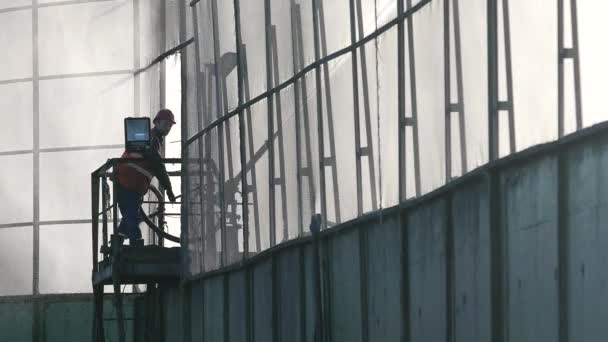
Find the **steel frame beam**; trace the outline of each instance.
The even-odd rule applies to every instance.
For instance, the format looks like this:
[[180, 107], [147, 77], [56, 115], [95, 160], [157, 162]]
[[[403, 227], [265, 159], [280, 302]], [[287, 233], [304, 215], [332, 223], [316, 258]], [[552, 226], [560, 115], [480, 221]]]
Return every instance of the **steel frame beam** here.
[[[261, 247], [260, 216], [259, 203], [257, 189], [257, 175], [255, 163], [253, 163], [250, 168], [251, 180], [251, 185], [249, 186], [248, 193], [251, 192], [254, 211], [254, 215], [256, 252], [261, 252]], [[248, 139], [249, 159], [253, 160], [255, 153], [254, 146], [252, 116], [251, 107], [247, 107], [245, 110], [247, 135]], [[247, 59], [246, 45], [244, 43], [241, 48], [242, 56], [243, 80], [243, 88], [245, 101], [249, 101], [250, 97], [250, 89]]]
[[[397, 95], [398, 99], [398, 128], [398, 198], [399, 203], [407, 198], [406, 156], [406, 148], [405, 129], [402, 124], [405, 118], [405, 45], [404, 22], [400, 21], [397, 25], [397, 36], [398, 38], [397, 53], [398, 63], [397, 61], [398, 83]], [[397, 11], [399, 15], [404, 12], [404, 4], [403, 0], [396, 0], [397, 6]], [[354, 34], [352, 25], [353, 13], [351, 13], [351, 44], [354, 43]], [[360, 171], [358, 167], [357, 172], [357, 176], [360, 180]], [[358, 132], [358, 125], [356, 125], [355, 131]], [[359, 211], [359, 216], [362, 214]], [[357, 166], [360, 167], [359, 163]]]
[[[351, 51], [352, 69], [353, 95], [354, 134], [355, 140], [356, 179], [357, 197], [357, 215], [361, 216], [363, 213], [362, 174], [361, 157], [360, 151], [361, 149], [360, 122], [360, 117], [359, 84], [357, 50]], [[354, 0], [349, 0], [350, 29], [351, 37], [351, 45], [356, 43], [357, 39], [357, 23], [356, 19], [357, 8]], [[397, 0], [399, 4], [403, 1]], [[400, 147], [402, 146], [400, 142]]]
[[[335, 135], [331, 89], [331, 82], [328, 64], [326, 63], [322, 65], [325, 91], [326, 110], [329, 150], [330, 156], [324, 158], [321, 162], [327, 167], [332, 167], [332, 188], [334, 204], [335, 218], [336, 223], [342, 222], [341, 217], [339, 189], [337, 160], [336, 157], [337, 155], [335, 143]], [[320, 35], [321, 53], [322, 58], [327, 56], [327, 42], [323, 1], [325, 0], [318, 0], [319, 30]]]
[[[247, 163], [246, 140], [246, 124], [243, 110], [238, 114], [239, 128], [239, 137], [240, 143], [239, 150], [241, 175], [240, 179], [242, 192], [241, 200], [242, 202], [243, 242], [243, 261], [249, 256], [249, 196], [246, 167]], [[240, 11], [240, 4], [239, 0], [234, 0], [235, 33], [237, 61], [237, 79], [238, 105], [241, 106], [244, 102], [244, 85], [243, 50], [241, 30]]]
[[[226, 242], [226, 217], [225, 198], [224, 185], [225, 181], [224, 166], [224, 155], [225, 155], [223, 138], [224, 132], [224, 125], [219, 125], [218, 128], [219, 171], [218, 180], [219, 193], [221, 244], [222, 248], [220, 260], [220, 266], [224, 267], [227, 263]], [[217, 114], [223, 116], [224, 114], [223, 101], [221, 91], [223, 89], [222, 82], [222, 78], [221, 59], [219, 53], [220, 46], [219, 37], [217, 0], [211, 0], [211, 7], [213, 31], [214, 57], [214, 68], [216, 88]]]
[[[461, 53], [460, 26], [458, 0], [444, 1], [444, 18], [443, 23], [444, 27], [444, 78], [445, 82], [444, 86], [445, 114], [445, 147], [446, 165], [445, 174], [447, 183], [452, 179], [452, 162], [453, 158], [452, 153], [452, 114], [458, 114], [459, 122], [459, 134], [460, 140], [459, 144], [460, 152], [460, 156], [461, 174], [467, 173], [467, 163], [465, 113], [465, 108], [463, 92], [462, 58]], [[450, 2], [452, 4], [454, 47], [454, 59], [456, 70], [457, 101], [453, 103], [451, 98], [452, 76], [451, 66], [452, 62], [451, 45]]]
[[564, 92], [565, 83], [564, 79], [565, 69], [564, 60], [571, 59], [573, 63], [574, 91], [575, 108], [576, 130], [580, 130], [583, 126], [580, 75], [580, 60], [578, 36], [578, 27], [577, 0], [565, 0], [570, 2], [570, 18], [572, 38], [572, 47], [566, 49], [564, 39], [564, 0], [557, 0], [558, 8], [558, 138], [563, 137], [565, 133]]
[[[319, 190], [320, 194], [322, 229], [327, 228], [327, 210], [325, 164], [325, 142], [323, 122], [322, 86], [322, 79], [321, 68], [323, 64], [315, 66], [315, 82], [316, 90], [317, 112], [317, 123], [319, 154], [320, 188]], [[319, 8], [319, 0], [311, 0], [313, 9], [312, 18], [313, 29], [314, 51], [315, 60], [317, 61], [321, 59], [320, 32], [319, 17], [320, 13]]]
[[[415, 48], [414, 37], [413, 16], [407, 17], [408, 45], [409, 71], [410, 71], [410, 90], [411, 112], [411, 121], [409, 124], [412, 128], [413, 151], [414, 157], [414, 171], [415, 193], [416, 197], [421, 195], [420, 159], [419, 148], [418, 112], [417, 99], [417, 88]], [[413, 9], [411, 0], [407, 0], [407, 11], [411, 11]], [[405, 116], [403, 119], [403, 125], [408, 127], [408, 121]]]
[[[498, 110], [506, 110], [508, 114], [509, 132], [509, 145], [510, 153], [514, 153], [516, 149], [515, 122], [514, 115], [513, 86], [511, 48], [510, 29], [510, 25], [508, 0], [502, 0], [502, 5], [504, 40], [504, 51], [507, 94], [507, 98], [505, 102], [499, 101], [498, 104]], [[500, 146], [499, 142], [496, 143]]]
[[[311, 146], [312, 142], [310, 128], [310, 113], [308, 103], [308, 90], [307, 85], [306, 76], [304, 73], [301, 78], [302, 104], [302, 121], [304, 132], [304, 140], [299, 143], [305, 147], [306, 165], [301, 167], [298, 171], [301, 179], [304, 176], [308, 177], [309, 207], [311, 211], [314, 211], [316, 200], [316, 193], [314, 188], [313, 165], [312, 153]], [[300, 5], [298, 3], [295, 7], [296, 30], [298, 57], [298, 70], [301, 71], [305, 62], [304, 53], [303, 34], [302, 17]]]
[[558, 240], [558, 323], [559, 329], [558, 342], [566, 342], [570, 341], [570, 321], [569, 316], [570, 311], [569, 280], [570, 268], [569, 264], [570, 258], [570, 243], [569, 238], [570, 228], [568, 224], [568, 203], [570, 184], [568, 170], [567, 149], [564, 151], [558, 150], [556, 154], [557, 164], [557, 194], [558, 216], [557, 220]]
[[[301, 142], [302, 138], [300, 130], [301, 126], [302, 114], [300, 106], [301, 99], [300, 94], [302, 85], [300, 79], [297, 79], [294, 83], [294, 105], [296, 149], [296, 174], [298, 217], [298, 236], [301, 237], [304, 235], [302, 187], [302, 157]], [[293, 75], [298, 72], [300, 67], [299, 62], [299, 57], [298, 30], [297, 21], [295, 0], [290, 0], [290, 18], [292, 38], [292, 51]], [[306, 86], [304, 82], [303, 86]]]
[[[199, 131], [203, 126], [203, 110], [208, 100], [206, 96], [205, 81], [205, 73], [201, 71], [200, 43], [198, 10], [199, 6], [194, 6], [192, 9], [192, 15], [193, 29], [195, 48], [195, 82], [197, 93], [197, 123]], [[205, 155], [203, 151], [206, 145], [204, 142], [205, 138], [201, 137], [198, 144], [199, 165], [200, 208], [202, 217], [206, 211], [203, 199], [204, 194], [205, 172], [204, 166]], [[199, 257], [200, 261], [199, 269], [201, 273], [205, 271], [205, 238], [206, 232], [205, 228], [207, 220], [201, 218], [200, 251]], [[187, 137], [187, 131], [183, 136]], [[187, 148], [187, 145], [183, 145]]]
[[[367, 57], [365, 49], [365, 45], [360, 47], [360, 54], [361, 74], [363, 101], [363, 109], [365, 122], [366, 140], [366, 147], [364, 148], [360, 146], [357, 154], [359, 159], [363, 156], [367, 156], [368, 161], [370, 182], [371, 202], [371, 210], [378, 210], [378, 202], [377, 197], [378, 195], [376, 179], [376, 172], [373, 143], [371, 117], [371, 110], [369, 90], [369, 84], [367, 68]], [[364, 35], [364, 29], [362, 4], [362, 0], [356, 0], [357, 18], [357, 29], [360, 37]], [[360, 132], [355, 133], [360, 134]]]
[[[277, 136], [279, 160], [279, 176], [275, 177], [273, 185], [277, 185], [280, 187], [281, 195], [281, 203], [283, 230], [283, 237], [282, 242], [289, 240], [289, 229], [288, 210], [287, 206], [288, 202], [286, 184], [285, 157], [285, 150], [283, 130], [283, 115], [280, 95], [280, 91], [276, 93], [276, 133], [273, 131], [273, 141], [275, 135]], [[276, 25], [271, 25], [271, 38], [273, 74], [273, 84], [280, 84], [279, 75], [279, 64]]]
[[[273, 137], [274, 127], [274, 99], [271, 95], [266, 98], [268, 111], [267, 116], [267, 134], [268, 156], [268, 175], [269, 197], [269, 238], [271, 248], [276, 245], [276, 215], [275, 217], [276, 204], [274, 184], [275, 174], [274, 141]], [[267, 91], [273, 89], [272, 60], [272, 45], [271, 28], [272, 24], [271, 15], [271, 5], [270, 0], [264, 0], [265, 24], [265, 46], [266, 68], [266, 79]]]
[[498, 96], [498, 28], [497, 0], [487, 0], [487, 24], [488, 68], [488, 132], [489, 160], [490, 162], [498, 159], [499, 153]]
[[33, 270], [32, 291], [35, 296], [40, 294], [39, 284], [40, 240], [40, 228], [39, 224], [40, 218], [40, 119], [39, 66], [39, 25], [38, 20], [39, 16], [38, 9], [39, 5], [38, 0], [32, 0], [32, 56], [33, 103]]

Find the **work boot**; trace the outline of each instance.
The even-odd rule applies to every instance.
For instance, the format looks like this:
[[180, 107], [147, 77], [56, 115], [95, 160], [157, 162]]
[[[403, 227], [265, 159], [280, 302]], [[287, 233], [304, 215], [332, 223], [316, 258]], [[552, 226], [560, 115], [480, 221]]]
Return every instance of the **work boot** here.
[[144, 247], [144, 240], [142, 239], [130, 239], [130, 245], [134, 247]]

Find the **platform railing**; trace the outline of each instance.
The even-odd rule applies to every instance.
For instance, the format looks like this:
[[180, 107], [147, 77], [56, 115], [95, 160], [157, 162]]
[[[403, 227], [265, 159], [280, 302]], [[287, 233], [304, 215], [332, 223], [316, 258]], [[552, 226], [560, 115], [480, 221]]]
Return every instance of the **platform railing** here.
[[[117, 198], [118, 185], [115, 179], [118, 164], [128, 162], [141, 161], [141, 159], [133, 158], [112, 158], [91, 173], [92, 219], [92, 235], [93, 273], [99, 271], [99, 254], [103, 255], [102, 262], [109, 256], [109, 236], [118, 233], [119, 217]], [[143, 221], [154, 234], [154, 238], [149, 243], [163, 247], [165, 239], [173, 242], [180, 243], [180, 238], [172, 235], [164, 230], [166, 215], [164, 189], [151, 184], [149, 192], [156, 200], [143, 200], [142, 205], [152, 205], [154, 209], [150, 211], [140, 208], [140, 213]], [[163, 164], [181, 164], [181, 159], [162, 159]], [[181, 177], [181, 171], [168, 172], [170, 177]], [[99, 239], [100, 227], [101, 225], [101, 246]], [[175, 202], [174, 204], [180, 204], [180, 202]]]

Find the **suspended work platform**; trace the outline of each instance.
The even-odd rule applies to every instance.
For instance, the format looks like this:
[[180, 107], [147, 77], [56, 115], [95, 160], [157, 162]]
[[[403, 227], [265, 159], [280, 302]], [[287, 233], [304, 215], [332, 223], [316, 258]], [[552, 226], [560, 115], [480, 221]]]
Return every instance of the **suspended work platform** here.
[[[113, 275], [118, 276], [121, 284], [141, 284], [178, 281], [180, 268], [180, 247], [175, 247], [169, 248], [152, 245], [139, 247], [135, 247], [127, 245], [121, 245], [116, 248], [111, 248], [112, 252], [109, 258], [99, 262], [98, 271], [93, 274], [93, 285], [109, 285], [113, 284]], [[112, 240], [117, 241], [114, 237]]]
[[[93, 260], [92, 281], [94, 296], [94, 320], [92, 336], [93, 342], [105, 342], [103, 306], [105, 285], [112, 285], [114, 302], [118, 326], [118, 342], [126, 342], [126, 336], [123, 307], [123, 290], [125, 285], [145, 285], [149, 288], [159, 284], [179, 281], [181, 268], [180, 247], [164, 247], [164, 239], [180, 244], [180, 238], [169, 234], [165, 229], [165, 207], [163, 191], [154, 186], [150, 186], [150, 193], [157, 199], [144, 201], [147, 206], [140, 208], [140, 216], [151, 232], [147, 240], [148, 245], [131, 246], [125, 243], [124, 237], [118, 234], [118, 222], [117, 185], [114, 181], [116, 166], [120, 163], [132, 161], [133, 159], [109, 159], [104, 165], [91, 174], [92, 213], [92, 245]], [[163, 163], [178, 164], [182, 161], [178, 159], [164, 159]], [[171, 172], [169, 176], [180, 176], [180, 172]]]

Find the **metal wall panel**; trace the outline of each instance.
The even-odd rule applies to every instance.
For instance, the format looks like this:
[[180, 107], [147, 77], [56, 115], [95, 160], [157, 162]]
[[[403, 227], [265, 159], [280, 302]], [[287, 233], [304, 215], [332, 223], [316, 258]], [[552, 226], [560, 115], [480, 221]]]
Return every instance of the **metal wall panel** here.
[[4, 302], [0, 304], [0, 340], [5, 341], [19, 341], [28, 342], [32, 341], [32, 337], [33, 305], [31, 302]]
[[277, 260], [278, 264], [279, 298], [279, 316], [278, 314], [280, 337], [280, 341], [286, 341], [301, 342], [302, 317], [301, 316], [301, 303], [300, 299], [302, 294], [303, 286], [300, 275], [300, 248], [292, 248], [279, 255]]
[[272, 341], [273, 331], [272, 333], [273, 300], [272, 263], [272, 259], [267, 259], [254, 266], [253, 271], [253, 316], [252, 321], [253, 337], [253, 341], [258, 342], [265, 342]]
[[358, 231], [353, 230], [348, 232], [334, 236], [327, 242], [330, 246], [329, 251], [329, 265], [330, 291], [329, 295], [330, 301], [330, 317], [328, 317], [331, 329], [330, 334], [333, 341], [362, 341], [361, 330], [362, 318], [360, 272], [360, 257], [359, 238]]
[[191, 283], [191, 287], [190, 320], [191, 335], [192, 341], [201, 341], [203, 338], [203, 318], [204, 312], [203, 294], [204, 280], [198, 280]]
[[403, 247], [401, 236], [402, 227], [398, 215], [387, 217], [383, 222], [365, 228], [368, 235], [367, 253], [368, 271], [367, 277], [368, 309], [369, 341], [399, 341], [403, 331], [402, 327], [403, 318], [401, 304], [401, 286], [403, 270], [401, 266], [401, 251]]
[[445, 313], [447, 309], [446, 300], [446, 265], [445, 261], [446, 221], [445, 202], [442, 198], [415, 209], [408, 214], [406, 226], [408, 231], [408, 243], [407, 250], [409, 262], [405, 271], [409, 273], [410, 284], [409, 301], [411, 336], [411, 341], [422, 341], [437, 342], [446, 340], [447, 324]]
[[165, 287], [163, 292], [164, 308], [163, 312], [164, 326], [165, 341], [182, 341], [183, 337], [182, 311], [182, 300], [181, 296], [183, 296], [182, 291], [178, 284]]
[[557, 237], [557, 164], [555, 158], [544, 157], [522, 166], [512, 168], [501, 173], [502, 211], [501, 221], [506, 237], [506, 250], [505, 269], [507, 274], [506, 315], [507, 336], [509, 341], [557, 341], [558, 326], [557, 315], [558, 303], [557, 268], [558, 264]]
[[246, 289], [247, 283], [246, 278], [246, 274], [244, 270], [240, 270], [231, 273], [228, 275], [229, 279], [228, 309], [229, 323], [229, 342], [243, 342], [247, 341], [246, 328], [246, 321], [248, 317], [246, 297]]
[[452, 206], [452, 219], [454, 230], [454, 312], [455, 328], [454, 342], [464, 341], [490, 341], [491, 328], [490, 259], [490, 228], [488, 210], [488, 197], [485, 182], [474, 182], [454, 192]]
[[305, 324], [304, 331], [304, 341], [309, 341], [313, 340], [315, 329], [315, 317], [314, 315], [316, 306], [314, 292], [314, 249], [311, 243], [303, 247], [304, 269], [303, 275], [304, 275], [303, 285], [304, 297], [304, 308], [305, 314], [304, 320]]
[[605, 138], [599, 142], [571, 149], [567, 154], [567, 211], [566, 220], [569, 261], [567, 265], [569, 321], [569, 341], [599, 341], [608, 339], [608, 327], [605, 322], [608, 315], [608, 308], [597, 301], [608, 296], [608, 272], [605, 266], [608, 256], [606, 249], [608, 234], [605, 223], [608, 219], [607, 213], [608, 183], [605, 176], [605, 171], [608, 166], [608, 145]]
[[203, 316], [204, 322], [203, 337], [203, 341], [209, 341], [220, 342], [224, 341], [224, 326], [225, 322], [224, 311], [224, 293], [223, 276], [217, 276], [205, 280], [204, 285], [204, 299]]

